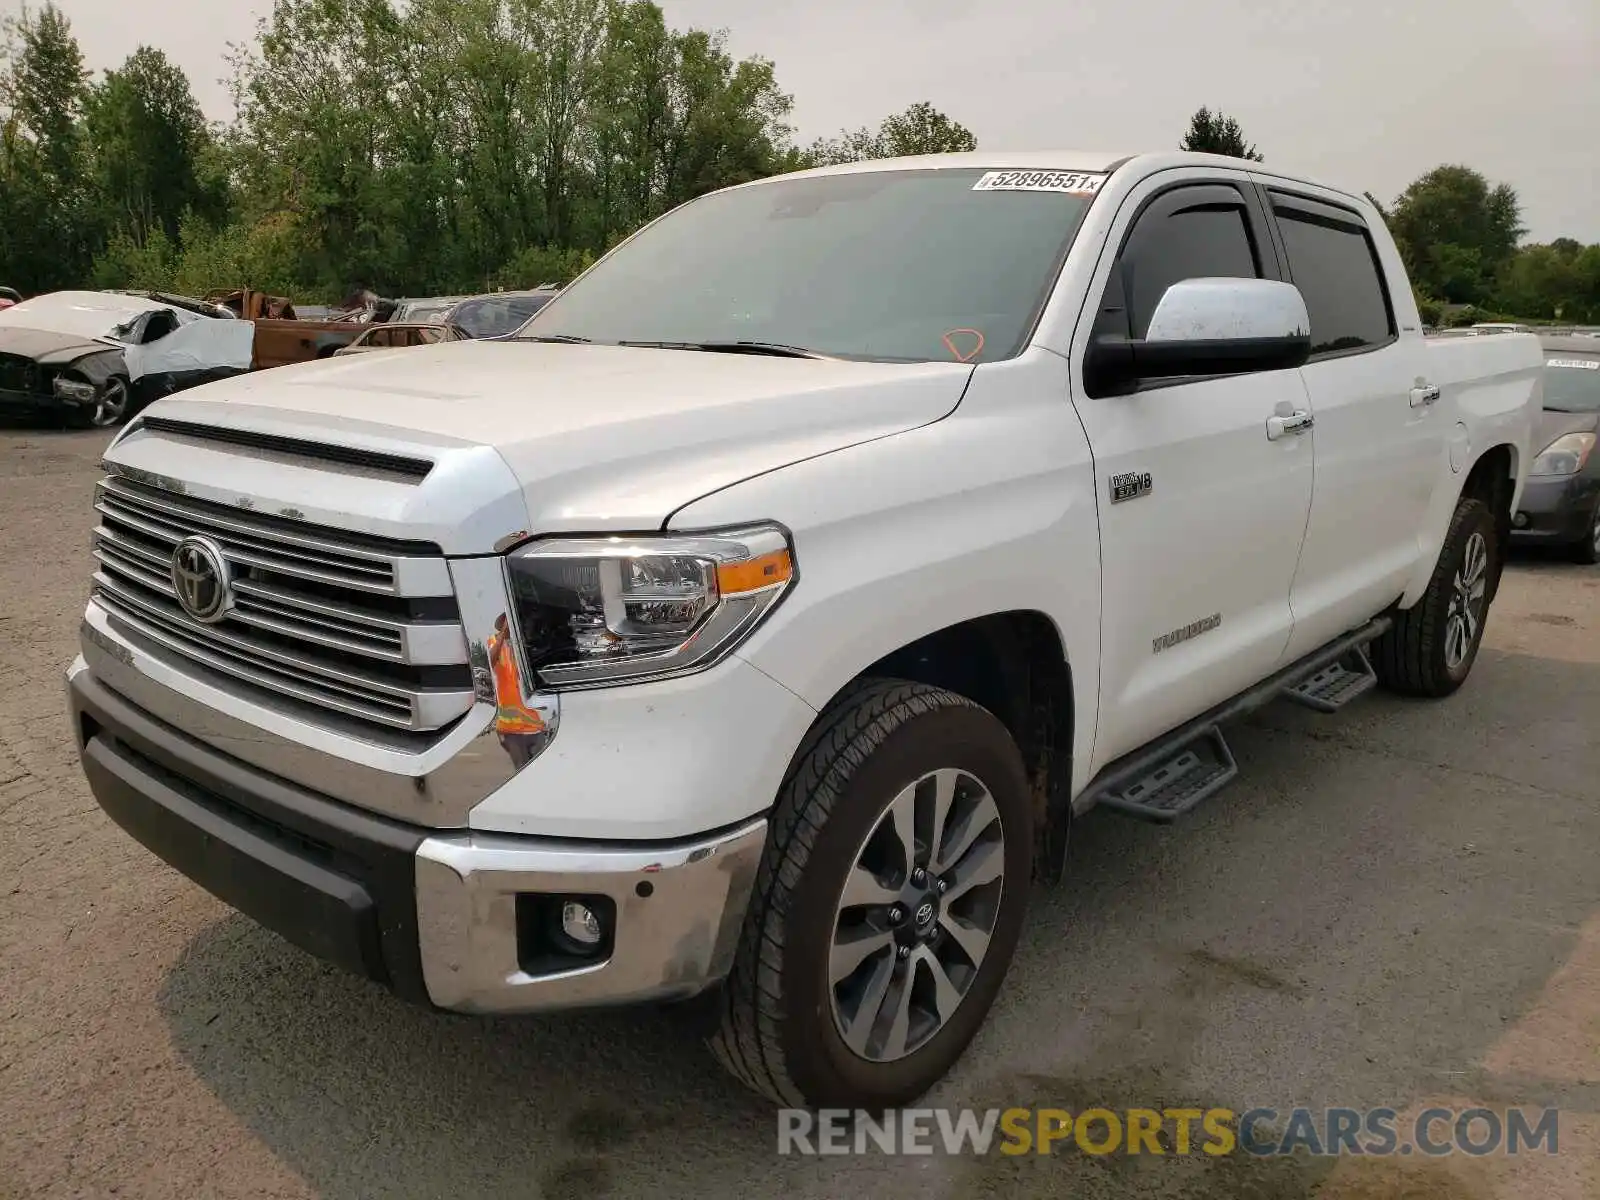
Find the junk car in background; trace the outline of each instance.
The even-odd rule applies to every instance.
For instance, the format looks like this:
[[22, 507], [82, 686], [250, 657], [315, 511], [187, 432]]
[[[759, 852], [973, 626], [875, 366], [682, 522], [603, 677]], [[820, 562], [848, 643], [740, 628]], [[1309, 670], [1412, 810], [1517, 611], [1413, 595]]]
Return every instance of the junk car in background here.
[[256, 332], [252, 324], [215, 305], [165, 293], [61, 291], [14, 303], [0, 312], [0, 409], [44, 415], [86, 428], [115, 427], [153, 399], [206, 382], [249, 371]]

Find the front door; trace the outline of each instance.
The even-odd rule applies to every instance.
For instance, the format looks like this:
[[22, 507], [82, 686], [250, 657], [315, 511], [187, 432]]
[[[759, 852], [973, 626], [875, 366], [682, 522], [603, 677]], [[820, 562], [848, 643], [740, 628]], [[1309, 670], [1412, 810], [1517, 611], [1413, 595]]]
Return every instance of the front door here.
[[[1271, 674], [1291, 637], [1290, 589], [1312, 497], [1314, 429], [1269, 437], [1268, 418], [1310, 410], [1300, 372], [1277, 370], [1218, 378], [1149, 381], [1123, 394], [1079, 395], [1077, 404], [1094, 457], [1100, 519], [1103, 600], [1100, 705], [1091, 772]], [[1111, 239], [1121, 249], [1098, 296], [1093, 335], [1143, 336], [1165, 288], [1182, 279], [1216, 277], [1281, 278], [1257, 194], [1242, 177], [1148, 186], [1128, 197]]]

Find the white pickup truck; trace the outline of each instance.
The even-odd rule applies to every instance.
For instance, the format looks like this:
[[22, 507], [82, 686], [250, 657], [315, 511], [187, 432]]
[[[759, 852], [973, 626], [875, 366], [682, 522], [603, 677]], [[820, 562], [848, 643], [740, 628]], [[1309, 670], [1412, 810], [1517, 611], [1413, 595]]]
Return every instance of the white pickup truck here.
[[734, 1075], [778, 1103], [878, 1108], [909, 1102], [949, 1070], [990, 1010], [1018, 941], [1033, 876], [1059, 879], [1072, 820], [1094, 805], [1170, 822], [1235, 776], [1225, 722], [1279, 696], [1331, 711], [1377, 683], [1413, 696], [1447, 696], [1472, 669], [1529, 459], [1543, 357], [1531, 336], [1426, 341], [1401, 262], [1378, 213], [1361, 197], [1233, 159], [1189, 154], [1048, 153], [891, 160], [798, 173], [705, 195], [648, 225], [594, 266], [509, 340], [444, 344], [260, 372], [160, 400], [112, 441], [96, 498], [95, 577], [67, 690], [83, 765], [101, 807], [145, 846], [216, 895], [302, 947], [434, 1008], [485, 1014], [701, 998], [714, 1020], [711, 1044]]

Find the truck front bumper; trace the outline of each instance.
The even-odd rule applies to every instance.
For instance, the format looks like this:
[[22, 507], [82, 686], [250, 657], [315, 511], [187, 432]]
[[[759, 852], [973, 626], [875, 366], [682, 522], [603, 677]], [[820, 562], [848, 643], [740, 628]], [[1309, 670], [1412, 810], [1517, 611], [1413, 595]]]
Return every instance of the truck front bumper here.
[[[228, 904], [313, 954], [389, 987], [406, 999], [458, 1012], [503, 1013], [686, 999], [717, 983], [728, 972], [767, 835], [764, 817], [691, 840], [666, 843], [597, 843], [457, 831], [437, 832], [371, 814], [286, 782], [201, 744], [144, 712], [93, 677], [80, 657], [67, 672], [70, 712], [85, 772], [96, 800], [116, 823], [166, 862]], [[566, 905], [579, 904], [596, 918], [600, 941], [590, 947], [562, 932]]]

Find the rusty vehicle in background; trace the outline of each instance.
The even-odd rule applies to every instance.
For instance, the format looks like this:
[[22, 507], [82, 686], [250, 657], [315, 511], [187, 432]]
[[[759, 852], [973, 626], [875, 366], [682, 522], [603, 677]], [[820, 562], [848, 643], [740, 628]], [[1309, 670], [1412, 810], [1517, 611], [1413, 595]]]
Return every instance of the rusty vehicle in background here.
[[252, 369], [263, 369], [329, 357], [340, 348], [349, 344], [373, 323], [377, 309], [372, 304], [331, 313], [328, 320], [306, 320], [299, 318], [291, 299], [245, 288], [208, 293], [204, 300], [225, 307], [241, 318], [255, 323], [255, 337]]
[[442, 322], [404, 322], [394, 321], [371, 325], [347, 345], [336, 350], [333, 356], [346, 356], [371, 351], [428, 345], [452, 341], [471, 340], [471, 335], [459, 326]]

